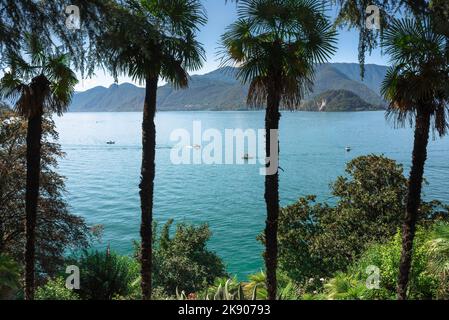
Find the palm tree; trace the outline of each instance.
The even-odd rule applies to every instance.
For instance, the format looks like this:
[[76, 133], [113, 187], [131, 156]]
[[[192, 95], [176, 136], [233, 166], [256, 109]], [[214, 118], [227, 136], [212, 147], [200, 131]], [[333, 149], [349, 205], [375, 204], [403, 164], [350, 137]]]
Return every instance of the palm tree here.
[[268, 298], [274, 300], [276, 296], [277, 238], [279, 207], [278, 142], [277, 132], [280, 118], [280, 108], [294, 109], [298, 106], [305, 93], [311, 89], [316, 63], [324, 63], [335, 50], [335, 32], [325, 16], [322, 1], [316, 0], [240, 0], [238, 4], [238, 20], [227, 28], [227, 32], [222, 37], [223, 51], [223, 64], [232, 63], [240, 67], [236, 76], [244, 83], [249, 83], [248, 104], [256, 107], [266, 105], [265, 127], [266, 135], [266, 157], [272, 161], [267, 162], [265, 176], [265, 199], [267, 211], [265, 234], [265, 243], [266, 247], [265, 258], [267, 277]]
[[26, 212], [25, 231], [26, 236], [25, 255], [25, 298], [31, 301], [34, 297], [35, 262], [35, 233], [39, 193], [41, 162], [41, 144], [43, 116], [45, 112], [61, 114], [65, 111], [70, 102], [77, 80], [75, 75], [68, 65], [68, 56], [57, 53], [47, 55], [36, 36], [26, 36], [25, 51], [29, 59], [25, 59], [16, 53], [9, 52], [7, 59], [9, 70], [0, 81], [0, 98], [14, 102], [16, 111], [22, 116], [27, 118], [28, 122], [26, 142], [27, 146], [26, 157], [27, 165], [25, 207]]
[[429, 269], [431, 273], [437, 275], [440, 281], [440, 286], [438, 294], [440, 299], [447, 299], [449, 296], [449, 224], [441, 222], [441, 223], [436, 224], [432, 233], [431, 238], [427, 243], [428, 247], [429, 259]]
[[[104, 22], [108, 17], [109, 8], [116, 4], [118, 0], [84, 0], [68, 2], [64, 1], [20, 1], [0, 0], [1, 23], [0, 28], [0, 56], [5, 56], [9, 50], [21, 51], [24, 35], [33, 33], [38, 35], [42, 46], [46, 48], [56, 44], [64, 48], [64, 52], [69, 52], [72, 66], [80, 70], [82, 75], [86, 74], [92, 74], [98, 62], [95, 53], [97, 36], [102, 33]], [[79, 8], [81, 15], [81, 28], [74, 32], [66, 26], [65, 10], [69, 4], [74, 4]], [[4, 59], [0, 59], [0, 66], [3, 67]]]
[[156, 111], [158, 80], [164, 79], [177, 88], [184, 88], [188, 86], [188, 70], [196, 70], [200, 68], [204, 59], [204, 50], [196, 39], [196, 33], [200, 25], [204, 25], [206, 21], [204, 10], [199, 0], [127, 0], [124, 6], [117, 9], [116, 18], [107, 26], [107, 30], [100, 45], [107, 59], [106, 65], [112, 72], [115, 78], [119, 75], [126, 75], [141, 83], [145, 83], [145, 94], [143, 112], [142, 135], [142, 144], [143, 148], [142, 157], [140, 189], [141, 209], [141, 226], [140, 230], [141, 238], [141, 283], [143, 299], [151, 299], [152, 283], [152, 245], [153, 199], [155, 168], [156, 130], [154, 119]]
[[434, 32], [433, 23], [428, 17], [422, 20], [413, 19], [396, 20], [384, 34], [383, 44], [386, 53], [391, 56], [393, 66], [389, 69], [382, 85], [382, 93], [389, 103], [387, 115], [393, 117], [398, 124], [403, 124], [408, 121], [415, 123], [414, 143], [406, 207], [406, 212], [402, 230], [402, 250], [397, 292], [399, 299], [406, 299], [406, 294], [410, 271], [414, 238], [418, 212], [421, 202], [421, 193], [425, 162], [427, 157], [427, 148], [430, 130], [434, 127], [441, 137], [446, 134], [448, 129], [449, 75], [449, 52], [446, 51], [447, 39], [442, 35]]

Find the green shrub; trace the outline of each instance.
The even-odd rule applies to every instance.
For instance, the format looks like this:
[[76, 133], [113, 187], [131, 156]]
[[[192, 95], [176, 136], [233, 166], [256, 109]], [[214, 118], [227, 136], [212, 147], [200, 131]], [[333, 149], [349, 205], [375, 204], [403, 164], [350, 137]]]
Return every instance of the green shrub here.
[[[345, 176], [339, 176], [330, 187], [336, 203], [318, 203], [315, 196], [302, 197], [297, 202], [282, 209], [279, 218], [279, 269], [299, 284], [305, 283], [311, 278], [328, 278], [338, 271], [345, 272], [372, 244], [388, 242], [402, 225], [402, 218], [405, 211], [405, 200], [407, 193], [407, 180], [403, 174], [403, 167], [394, 161], [383, 156], [369, 155], [356, 158], [347, 164]], [[436, 201], [422, 203], [420, 211], [419, 224], [423, 226], [430, 226], [435, 220], [448, 219], [449, 208]], [[398, 272], [397, 268], [384, 271], [386, 276], [394, 278], [395, 274], [387, 273]], [[421, 279], [421, 286], [429, 279]], [[398, 255], [390, 255], [393, 260]], [[259, 238], [263, 241], [263, 235]]]
[[327, 296], [323, 293], [315, 293], [317, 294], [309, 293], [304, 293], [300, 298], [300, 300], [328, 300]]
[[65, 285], [65, 278], [59, 277], [48, 281], [44, 286], [37, 288], [35, 295], [35, 300], [79, 300], [79, 297], [76, 291], [67, 289]]
[[155, 239], [155, 246], [153, 258], [154, 263], [153, 276], [153, 286], [163, 288], [168, 295], [175, 295], [177, 289], [184, 291], [188, 294], [202, 291], [207, 287], [213, 283], [216, 278], [227, 277], [224, 265], [220, 257], [213, 252], [207, 249], [207, 241], [211, 238], [211, 233], [209, 228], [206, 224], [198, 226], [183, 224], [177, 224], [174, 235], [170, 238], [169, 233], [173, 220], [169, 220], [163, 227], [159, 237]]
[[[225, 297], [233, 296], [237, 296], [237, 295], [242, 288], [241, 284], [236, 277], [232, 278], [222, 277], [214, 280], [214, 283], [205, 290], [199, 294], [198, 298], [202, 299], [211, 300], [226, 300]], [[223, 292], [220, 294], [221, 290]], [[213, 298], [217, 297], [217, 299]]]
[[[402, 245], [401, 235], [398, 231], [393, 239], [387, 243], [374, 245], [367, 250], [353, 269], [361, 275], [366, 275], [366, 268], [371, 265], [377, 266], [380, 271], [380, 287], [392, 298], [396, 297], [396, 291]], [[438, 283], [437, 278], [428, 271], [428, 251], [426, 245], [430, 233], [423, 228], [418, 228], [414, 242], [414, 246], [409, 284], [409, 299], [430, 299], [435, 297]], [[379, 297], [383, 298], [384, 294]]]
[[266, 286], [266, 276], [265, 272], [261, 271], [260, 272], [253, 274], [249, 275], [248, 278], [249, 281], [246, 284], [244, 288], [246, 294], [249, 295], [257, 288], [256, 295], [257, 293], [257, 299], [262, 300], [263, 300], [267, 299], [268, 295], [267, 289]]
[[20, 281], [19, 283], [20, 275], [20, 268], [18, 264], [9, 257], [0, 253], [0, 300], [7, 299], [12, 299], [16, 290], [20, 287]]
[[[298, 285], [284, 273], [278, 271], [277, 276], [277, 300], [296, 300], [300, 298], [300, 289]], [[244, 286], [244, 290], [247, 296], [251, 294], [257, 287], [256, 294], [258, 300], [265, 300], [268, 298], [268, 294], [266, 286], [266, 273], [262, 271], [248, 276], [248, 282]]]
[[366, 285], [355, 276], [345, 273], [339, 272], [324, 285], [324, 291], [326, 295], [327, 299], [334, 300], [356, 300], [363, 299], [366, 289]]
[[244, 290], [245, 284], [238, 282], [236, 278], [233, 279], [217, 278], [213, 286], [208, 287], [205, 291], [198, 293], [193, 293], [188, 295], [183, 291], [179, 292], [177, 289], [176, 296], [177, 300], [257, 300], [257, 286], [253, 288], [253, 289], [250, 295], [247, 295]]
[[434, 225], [430, 238], [426, 244], [429, 258], [428, 264], [429, 272], [438, 278], [439, 282], [437, 294], [437, 298], [442, 299], [449, 299], [449, 223], [445, 222], [441, 222]]
[[79, 260], [80, 276], [80, 287], [79, 294], [82, 299], [97, 300], [111, 300], [115, 298], [133, 296], [139, 287], [139, 263], [130, 257], [117, 255], [116, 253], [100, 252], [88, 252], [86, 251]]
[[[367, 300], [380, 299], [385, 300], [392, 299], [396, 299], [396, 290], [401, 252], [401, 239], [400, 232], [398, 232], [388, 243], [371, 245], [362, 255], [360, 259], [353, 264], [346, 272], [338, 272], [324, 284], [324, 291], [319, 293], [327, 299], [344, 300]], [[409, 285], [409, 299], [435, 299], [438, 286], [438, 278], [433, 274], [428, 271], [429, 256], [426, 244], [430, 233], [423, 228], [418, 228], [415, 239], [411, 273]], [[368, 278], [372, 273], [368, 272], [371, 266], [377, 267], [379, 271], [379, 288], [368, 288], [367, 282]], [[313, 295], [308, 294], [301, 297], [304, 299], [312, 299]]]

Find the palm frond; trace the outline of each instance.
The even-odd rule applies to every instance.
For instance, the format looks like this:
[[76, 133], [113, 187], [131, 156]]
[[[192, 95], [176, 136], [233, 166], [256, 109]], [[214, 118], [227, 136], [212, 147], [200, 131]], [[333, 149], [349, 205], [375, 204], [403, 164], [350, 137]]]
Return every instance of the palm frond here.
[[10, 53], [8, 56], [8, 67], [10, 71], [5, 74], [0, 81], [0, 98], [5, 99], [12, 103], [19, 114], [28, 117], [38, 112], [55, 112], [60, 114], [66, 110], [69, 104], [74, 91], [74, 87], [78, 82], [75, 74], [70, 68], [69, 60], [67, 55], [56, 53], [44, 52], [43, 47], [35, 34], [34, 36], [26, 36], [27, 41], [26, 48], [24, 57], [17, 53]]
[[449, 274], [449, 225], [446, 223], [438, 223], [435, 227], [432, 233], [431, 238], [427, 243], [428, 247], [428, 252], [430, 257], [429, 264], [430, 271], [435, 274], [441, 275], [445, 280]]
[[178, 88], [186, 87], [188, 83], [188, 72], [200, 69], [205, 58], [205, 52], [201, 45], [196, 39], [196, 33], [201, 25], [205, 25], [206, 19], [204, 8], [199, 0], [126, 0], [123, 6], [116, 12], [111, 24], [106, 26], [106, 31], [101, 39], [100, 44], [107, 56], [105, 67], [110, 70], [115, 78], [121, 75], [129, 76], [134, 80], [141, 83], [150, 77], [159, 77], [166, 80]]
[[40, 39], [39, 39], [38, 35], [34, 34], [26, 34], [25, 37], [25, 51], [26, 55], [30, 58], [31, 64], [35, 66], [41, 66], [45, 64], [46, 58], [46, 53]]
[[304, 95], [311, 91], [315, 69], [315, 64], [326, 62], [335, 51], [336, 33], [329, 20], [324, 14], [324, 6], [322, 1], [314, 0], [240, 0], [238, 4], [238, 20], [227, 28], [221, 39], [222, 46], [220, 50], [221, 60], [221, 66], [229, 65], [238, 67], [237, 77], [244, 83], [250, 84], [247, 103], [252, 106], [258, 106], [265, 105], [270, 86], [275, 85], [280, 95], [280, 101], [283, 108], [292, 109], [298, 107]]
[[381, 93], [389, 103], [389, 107], [387, 111], [387, 118], [393, 119], [396, 124], [401, 126], [408, 122], [412, 124], [417, 110], [423, 110], [430, 113], [432, 117], [432, 127], [442, 136], [448, 132], [449, 124], [448, 120], [449, 92], [449, 68], [447, 52], [448, 40], [440, 34], [434, 31], [434, 27], [430, 18], [424, 18], [419, 20], [413, 19], [405, 19], [395, 20], [385, 33], [382, 43], [386, 53], [390, 55], [393, 66], [388, 71], [382, 84]]
[[0, 80], [0, 100], [6, 100], [12, 103], [15, 103], [21, 95], [25, 93], [27, 89], [26, 90], [27, 85], [22, 82], [23, 81], [10, 72], [7, 72]]

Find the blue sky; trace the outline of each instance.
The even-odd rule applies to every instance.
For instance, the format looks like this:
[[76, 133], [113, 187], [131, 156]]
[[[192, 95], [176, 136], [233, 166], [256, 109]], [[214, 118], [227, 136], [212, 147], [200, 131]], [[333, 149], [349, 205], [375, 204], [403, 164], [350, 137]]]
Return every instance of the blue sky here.
[[[208, 16], [208, 22], [201, 30], [198, 36], [199, 41], [203, 44], [206, 51], [207, 60], [202, 69], [192, 74], [203, 74], [214, 70], [219, 67], [219, 63], [217, 55], [220, 37], [226, 27], [236, 20], [236, 6], [232, 3], [225, 4], [225, 0], [202, 0]], [[332, 57], [331, 62], [347, 62], [358, 63], [358, 35], [357, 31], [339, 30], [338, 43], [337, 45], [338, 49], [335, 55]], [[96, 86], [102, 86], [109, 87], [113, 82], [113, 78], [98, 70], [97, 75], [90, 79], [81, 80], [75, 89], [78, 91], [83, 91]], [[388, 64], [388, 58], [381, 55], [380, 50], [375, 50], [371, 56], [367, 56], [366, 63], [370, 63], [384, 65]], [[119, 79], [119, 83], [128, 82], [133, 82], [129, 79], [124, 77]]]

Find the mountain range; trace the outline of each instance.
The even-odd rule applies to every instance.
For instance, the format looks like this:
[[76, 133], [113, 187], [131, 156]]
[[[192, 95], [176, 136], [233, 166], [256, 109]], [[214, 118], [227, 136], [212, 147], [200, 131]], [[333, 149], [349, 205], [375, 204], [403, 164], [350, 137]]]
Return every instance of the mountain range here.
[[[224, 67], [203, 75], [192, 75], [188, 89], [176, 90], [171, 86], [167, 84], [158, 88], [158, 110], [163, 111], [196, 110], [247, 110], [246, 97], [249, 87], [240, 83], [236, 78], [237, 69], [229, 67]], [[360, 79], [360, 68], [358, 64], [342, 63], [317, 65], [313, 91], [314, 92], [305, 97], [305, 103], [313, 101], [322, 94], [328, 91], [335, 91], [332, 95], [334, 102], [342, 97], [344, 101], [356, 102], [361, 101], [366, 102], [365, 107], [357, 106], [344, 106], [345, 111], [351, 111], [351, 107], [360, 110], [372, 110], [374, 106], [385, 105], [380, 95], [380, 86], [388, 67], [376, 65], [366, 65], [364, 81]], [[118, 85], [114, 84], [109, 87], [97, 87], [81, 92], [75, 92], [69, 111], [74, 112], [119, 112], [142, 111], [144, 96], [144, 89], [128, 83]], [[334, 94], [340, 90], [346, 91], [346, 93]], [[354, 93], [348, 101], [348, 92]]]

